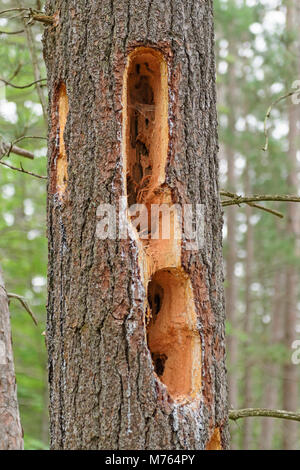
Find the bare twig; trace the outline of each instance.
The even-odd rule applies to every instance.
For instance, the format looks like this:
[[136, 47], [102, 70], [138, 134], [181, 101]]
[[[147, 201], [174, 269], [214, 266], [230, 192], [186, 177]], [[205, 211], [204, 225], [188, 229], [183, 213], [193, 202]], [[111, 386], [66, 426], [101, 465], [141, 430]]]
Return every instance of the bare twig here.
[[300, 422], [300, 413], [296, 413], [283, 410], [279, 410], [259, 408], [248, 408], [250, 409], [232, 410], [229, 411], [229, 419], [235, 421], [241, 418], [254, 417], [263, 417], [276, 418], [296, 421]]
[[[27, 23], [24, 16], [23, 18], [23, 22], [27, 39], [28, 46], [30, 54], [34, 75], [35, 80], [37, 84], [37, 92], [40, 102], [42, 106], [44, 121], [47, 122], [47, 111], [46, 100], [42, 89], [39, 83], [41, 79], [41, 75], [40, 70], [38, 59], [36, 51], [35, 43], [32, 31], [30, 27]], [[35, 12], [31, 9], [29, 9], [29, 13], [32, 18], [33, 13], [37, 13], [40, 14], [40, 12]], [[17, 5], [22, 8], [21, 0], [17, 0]]]
[[[5, 152], [4, 153], [3, 157], [4, 156], [8, 153], [13, 153], [20, 156], [34, 160], [34, 154], [31, 152], [21, 148], [15, 145], [10, 145], [2, 142], [2, 145], [0, 142], [0, 150]], [[2, 155], [0, 155], [0, 160], [2, 157]]]
[[[247, 205], [264, 211], [276, 216], [280, 218], [284, 218], [284, 216], [282, 213], [272, 209], [267, 208], [263, 206], [256, 204], [252, 202], [247, 202]], [[226, 191], [221, 191], [220, 194], [222, 196], [228, 197], [238, 202], [235, 203], [238, 204], [242, 203], [241, 200], [241, 196], [237, 195], [237, 194]], [[223, 208], [230, 204], [225, 204], [229, 201], [224, 200], [226, 201], [222, 201]]]
[[19, 73], [23, 65], [24, 64], [20, 62], [13, 73], [9, 78], [9, 81], [13, 80]]
[[18, 8], [13, 8], [1, 11], [0, 10], [0, 15], [4, 15], [3, 14], [17, 11], [22, 12], [28, 12], [28, 14], [27, 18], [29, 18], [35, 21], [41, 22], [48, 25], [52, 25], [54, 22], [54, 18], [51, 16], [45, 15], [44, 13], [34, 10], [31, 8], [20, 7]]
[[23, 7], [21, 8], [12, 8], [0, 11], [0, 15], [4, 15], [2, 14], [18, 11], [25, 11], [30, 9]]
[[[9, 144], [4, 144], [6, 143], [0, 141], [0, 160], [4, 158], [8, 158], [9, 157], [11, 152], [27, 158], [34, 159], [34, 154], [15, 145], [25, 139], [39, 139], [48, 140], [44, 137], [40, 136], [22, 136]], [[2, 156], [1, 154], [2, 151]]]
[[4, 83], [5, 85], [18, 89], [23, 89], [28, 88], [32, 86], [41, 82], [46, 81], [46, 79], [39, 79], [26, 85], [20, 86], [18, 86], [2, 78], [0, 78], [0, 81]]
[[26, 136], [22, 136], [16, 139], [12, 144], [13, 145], [14, 145], [22, 141], [23, 140], [28, 139], [32, 139], [47, 140], [47, 138], [43, 136], [38, 136], [24, 135]]
[[[300, 202], [300, 197], [295, 195], [254, 195], [242, 197], [243, 196], [239, 196], [235, 195], [238, 196], [230, 200], [222, 201], [223, 208], [224, 207], [234, 205], [253, 203], [265, 201], [269, 201], [290, 202]], [[225, 195], [223, 194], [221, 192], [221, 195]]]
[[2, 165], [6, 167], [15, 171], [16, 171], [41, 179], [47, 180], [47, 176], [44, 176], [36, 174], [35, 173], [24, 170], [22, 167], [20, 168], [15, 167], [4, 162], [0, 161], [0, 165]]
[[23, 30], [13, 31], [6, 31], [0, 30], [0, 34], [3, 35], [1, 34], [14, 35], [19, 34], [24, 32], [24, 28]]
[[284, 214], [283, 214], [280, 212], [273, 209], [270, 209], [260, 205], [253, 203], [248, 203], [248, 206], [250, 206], [254, 208], [256, 208], [271, 214], [280, 218], [284, 218]]
[[297, 93], [299, 93], [299, 90], [294, 90], [276, 99], [269, 107], [265, 116], [264, 123], [264, 129], [265, 143], [262, 149], [263, 151], [267, 151], [268, 150], [269, 140], [267, 124], [268, 120], [270, 117], [271, 112], [273, 108], [274, 107], [280, 102], [285, 99]]
[[24, 297], [18, 295], [13, 293], [7, 293], [7, 297], [10, 299], [15, 299], [19, 301], [24, 308], [29, 314], [36, 326], [38, 325], [37, 319], [36, 318], [34, 314], [30, 308]]

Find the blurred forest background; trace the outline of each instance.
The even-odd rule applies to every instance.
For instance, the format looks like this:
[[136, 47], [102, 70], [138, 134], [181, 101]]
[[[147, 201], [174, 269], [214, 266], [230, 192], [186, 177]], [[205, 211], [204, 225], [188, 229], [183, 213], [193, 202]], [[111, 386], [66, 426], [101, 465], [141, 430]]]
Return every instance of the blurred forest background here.
[[[239, 194], [300, 194], [299, 176], [300, 154], [299, 140], [300, 124], [300, 106], [293, 104], [290, 97], [281, 101], [272, 111], [269, 121], [269, 146], [267, 151], [261, 150], [265, 143], [264, 120], [269, 104], [290, 91], [295, 80], [300, 80], [300, 3], [296, 0], [215, 0], [217, 74], [220, 147], [220, 188]], [[300, 205], [273, 202], [265, 205], [284, 213], [283, 219], [249, 206], [233, 206], [225, 208], [224, 242], [230, 408], [264, 407], [299, 411], [299, 384], [300, 366], [292, 364], [292, 342], [300, 338]], [[8, 291], [26, 297], [39, 322], [37, 328], [24, 310], [13, 298], [10, 304], [19, 401], [26, 449], [48, 449], [48, 415], [45, 331], [47, 290], [46, 189], [46, 181], [10, 169], [2, 165], [0, 169], [0, 263], [3, 269]], [[21, 139], [17, 145], [34, 153], [34, 161], [12, 154], [0, 157], [2, 162], [42, 175], [46, 174], [46, 144], [47, 126], [45, 120], [47, 93], [45, 81], [24, 90], [0, 83], [0, 147], [27, 136], [42, 137]], [[11, 12], [0, 16], [0, 78], [21, 87], [46, 76], [42, 55], [43, 24], [23, 22], [23, 12]], [[232, 444], [233, 449], [300, 449], [300, 423], [264, 418], [249, 418], [231, 424]], [[0, 0], [0, 11], [11, 8], [30, 7], [41, 10], [44, 2], [31, 0]]]

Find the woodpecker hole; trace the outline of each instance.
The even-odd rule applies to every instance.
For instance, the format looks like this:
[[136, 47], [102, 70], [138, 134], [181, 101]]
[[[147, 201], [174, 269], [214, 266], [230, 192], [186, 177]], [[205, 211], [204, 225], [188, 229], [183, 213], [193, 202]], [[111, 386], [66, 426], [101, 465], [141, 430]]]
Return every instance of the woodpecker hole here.
[[67, 157], [64, 138], [64, 133], [68, 115], [69, 109], [68, 99], [66, 87], [64, 83], [62, 83], [59, 88], [58, 101], [58, 128], [59, 150], [58, 156], [56, 164], [56, 191], [61, 197], [65, 191], [67, 186], [68, 174], [67, 161]]
[[179, 401], [185, 399], [193, 398], [199, 393], [201, 385], [201, 350], [199, 334], [196, 327], [195, 312], [190, 282], [187, 276], [179, 269], [170, 268], [161, 270], [155, 273], [148, 285], [148, 302], [149, 310], [147, 330], [147, 340], [152, 359], [154, 370], [159, 379], [167, 386], [169, 393], [173, 399]]
[[125, 87], [126, 92], [125, 101], [125, 114], [124, 119], [126, 131], [126, 178], [128, 206], [138, 203], [145, 202], [152, 189], [160, 182], [159, 173], [164, 170], [164, 162], [166, 158], [168, 141], [168, 129], [167, 114], [168, 92], [166, 65], [160, 53], [151, 48], [137, 48], [130, 57], [125, 78], [126, 82]]

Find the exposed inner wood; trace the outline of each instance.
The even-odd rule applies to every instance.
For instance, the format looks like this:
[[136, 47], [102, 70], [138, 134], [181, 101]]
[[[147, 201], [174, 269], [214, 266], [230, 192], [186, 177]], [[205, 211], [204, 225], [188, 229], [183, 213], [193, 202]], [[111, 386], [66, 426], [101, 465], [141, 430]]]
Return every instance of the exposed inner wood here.
[[177, 400], [196, 397], [201, 387], [201, 347], [199, 333], [196, 328], [195, 319], [195, 309], [191, 284], [188, 277], [182, 270], [174, 269], [164, 269], [155, 273], [148, 285], [148, 301], [151, 312], [151, 318], [147, 328], [148, 345], [151, 353], [155, 371], [162, 382], [166, 385], [171, 396]]
[[154, 49], [144, 48], [138, 48], [130, 55], [127, 70], [126, 90], [127, 114], [126, 148], [127, 152], [126, 168], [128, 205], [149, 200], [154, 188], [160, 185], [164, 180], [164, 173], [167, 155], [168, 143], [168, 126], [167, 122], [168, 110], [168, 91], [167, 66], [161, 54]]
[[69, 109], [67, 92], [66, 87], [64, 83], [62, 83], [59, 90], [58, 105], [58, 112], [59, 134], [59, 153], [56, 165], [56, 189], [57, 193], [61, 196], [63, 195], [66, 189], [67, 185], [68, 174], [67, 161], [67, 157], [64, 139], [64, 132], [67, 120]]
[[219, 428], [215, 428], [215, 429], [206, 447], [206, 450], [222, 450], [221, 437]]
[[[144, 203], [148, 210], [148, 229], [149, 235], [147, 239], [141, 239], [141, 225], [135, 230], [137, 243], [139, 248], [139, 263], [145, 289], [148, 294], [145, 303], [145, 319], [147, 340], [157, 378], [166, 385], [169, 393], [173, 400], [185, 402], [198, 396], [201, 389], [201, 345], [199, 333], [197, 329], [197, 316], [194, 303], [193, 291], [189, 277], [182, 268], [181, 255], [181, 223], [177, 209], [172, 199], [172, 194], [165, 182], [165, 169], [167, 161], [169, 132], [168, 117], [168, 82], [167, 65], [162, 55], [154, 49], [138, 47], [129, 56], [124, 78], [123, 105], [123, 134], [124, 176], [126, 180], [126, 190], [129, 206]], [[160, 212], [157, 221], [158, 237], [152, 237], [150, 233], [154, 228], [151, 224], [151, 208], [153, 204], [165, 204], [169, 212]], [[162, 234], [162, 226], [170, 220], [170, 236], [164, 240]], [[133, 218], [129, 215], [129, 218], [133, 224]]]

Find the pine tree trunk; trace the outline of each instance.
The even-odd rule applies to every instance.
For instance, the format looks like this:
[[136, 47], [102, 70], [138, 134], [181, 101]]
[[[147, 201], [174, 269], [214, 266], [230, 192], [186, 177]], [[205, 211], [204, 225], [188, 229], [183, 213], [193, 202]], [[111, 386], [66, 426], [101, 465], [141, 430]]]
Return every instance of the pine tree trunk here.
[[[228, 445], [227, 426], [227, 393], [224, 358], [224, 316], [222, 260], [222, 213], [219, 200], [217, 178], [217, 129], [215, 83], [213, 1], [118, 0], [64, 1], [47, 0], [46, 13], [55, 16], [55, 25], [47, 29], [44, 39], [44, 54], [48, 71], [49, 102], [49, 175], [48, 198], [49, 284], [47, 340], [49, 355], [51, 449], [226, 449]], [[167, 204], [202, 203], [204, 208], [204, 243], [200, 250], [189, 251], [185, 240], [140, 240], [129, 216], [125, 215], [129, 227], [129, 238], [98, 238], [99, 205], [104, 203], [119, 207], [120, 196], [127, 198], [128, 203]]]
[[16, 381], [13, 357], [10, 320], [7, 294], [5, 288], [1, 267], [0, 268], [0, 450], [23, 450], [23, 432], [21, 427], [17, 395]]

